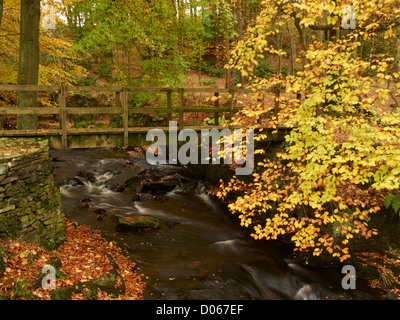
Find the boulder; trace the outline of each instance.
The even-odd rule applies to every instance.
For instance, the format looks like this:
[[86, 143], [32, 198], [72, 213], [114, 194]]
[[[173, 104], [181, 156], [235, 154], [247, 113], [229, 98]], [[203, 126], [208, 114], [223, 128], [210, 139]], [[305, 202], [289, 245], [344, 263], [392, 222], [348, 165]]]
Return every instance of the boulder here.
[[99, 278], [88, 282], [83, 282], [75, 285], [64, 287], [52, 292], [51, 296], [51, 300], [70, 300], [73, 293], [83, 293], [90, 300], [97, 300], [97, 290], [99, 289], [116, 298], [120, 295], [123, 295], [125, 292], [125, 283], [122, 277], [114, 270], [110, 271], [110, 272]]
[[77, 173], [77, 176], [85, 179], [93, 183], [96, 181], [96, 176], [94, 172], [82, 170]]
[[168, 180], [152, 181], [144, 183], [142, 191], [145, 192], [150, 192], [158, 194], [162, 194], [171, 191], [176, 187], [182, 183], [179, 179], [175, 179], [173, 180]]
[[127, 180], [124, 185], [125, 185], [125, 191], [129, 193], [132, 197], [132, 201], [134, 201], [138, 200], [139, 196], [139, 194], [142, 190], [142, 179], [138, 176], [134, 176]]
[[160, 223], [159, 219], [153, 217], [147, 216], [143, 216], [139, 215], [135, 216], [124, 216], [116, 214], [112, 214], [116, 222], [116, 229], [119, 230], [127, 230], [150, 229], [156, 229], [160, 227]]
[[140, 193], [139, 196], [138, 200], [144, 202], [149, 201], [154, 199], [154, 196], [152, 194], [148, 193]]

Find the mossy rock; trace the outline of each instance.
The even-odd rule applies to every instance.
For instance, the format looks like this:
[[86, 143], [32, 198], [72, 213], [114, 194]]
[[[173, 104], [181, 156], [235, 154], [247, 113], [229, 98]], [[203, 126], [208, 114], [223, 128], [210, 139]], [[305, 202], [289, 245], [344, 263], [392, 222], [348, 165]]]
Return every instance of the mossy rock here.
[[156, 229], [160, 227], [160, 221], [156, 218], [148, 216], [134, 216], [130, 217], [114, 214], [113, 216], [116, 222], [116, 229], [119, 230], [131, 230], [144, 229], [142, 228], [149, 229]]
[[133, 202], [134, 201], [138, 200], [139, 196], [140, 191], [141, 193], [142, 187], [142, 181], [141, 177], [137, 176], [134, 176], [129, 179], [123, 184], [125, 187], [125, 191], [131, 194], [132, 198]]
[[[116, 298], [120, 295], [125, 293], [125, 284], [123, 278], [114, 270], [99, 278], [92, 281], [81, 283], [74, 285], [62, 288], [53, 292], [51, 295], [51, 300], [70, 300], [73, 293], [81, 293], [89, 300], [97, 300], [97, 290], [99, 289]], [[120, 285], [119, 283], [118, 279], [120, 280]]]
[[119, 268], [111, 255], [107, 254], [113, 267], [111, 271], [104, 275], [94, 280], [73, 285], [56, 290], [51, 294], [51, 300], [70, 300], [73, 293], [82, 293], [87, 300], [97, 300], [97, 293], [98, 289], [116, 298], [120, 295], [125, 294], [126, 287], [125, 282], [121, 275], [117, 271]]
[[[378, 280], [378, 287], [391, 290], [392, 289], [400, 289], [400, 282], [397, 275], [400, 274], [400, 269], [399, 256], [397, 252], [386, 251], [385, 253], [381, 254], [374, 254], [371, 256], [367, 256], [371, 253], [362, 253], [359, 255], [355, 255], [351, 260], [351, 264], [356, 268], [358, 277], [372, 281], [370, 280]], [[364, 257], [360, 256], [364, 255]]]
[[380, 275], [379, 272], [376, 267], [373, 266], [362, 261], [357, 255], [353, 255], [351, 258], [350, 264], [356, 268], [358, 278], [359, 277], [367, 280], [371, 280], [378, 279]]
[[[64, 278], [68, 275], [66, 274], [60, 270], [62, 266], [62, 262], [58, 254], [56, 254], [51, 260], [50, 258], [49, 265], [55, 268], [55, 277], [56, 279], [60, 279]], [[31, 288], [32, 289], [37, 289], [41, 287], [43, 279], [43, 278], [47, 275], [41, 271], [40, 269], [38, 277], [36, 281]]]

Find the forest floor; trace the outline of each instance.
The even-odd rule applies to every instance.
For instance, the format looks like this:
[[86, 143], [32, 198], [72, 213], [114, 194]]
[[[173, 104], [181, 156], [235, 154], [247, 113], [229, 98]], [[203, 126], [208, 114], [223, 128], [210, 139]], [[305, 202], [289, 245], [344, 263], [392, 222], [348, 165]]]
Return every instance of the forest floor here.
[[[90, 226], [82, 225], [65, 218], [65, 229], [66, 233], [65, 242], [59, 247], [51, 251], [47, 251], [37, 245], [16, 240], [0, 242], [1, 255], [3, 261], [0, 276], [0, 299], [13, 300], [50, 300], [55, 292], [63, 288], [70, 288], [68, 300], [142, 300], [145, 286], [143, 279], [144, 275], [139, 273], [134, 263], [126, 256], [121, 248], [116, 246], [115, 242], [110, 242], [103, 238], [94, 230]], [[95, 288], [82, 286], [83, 284], [105, 278], [114, 270], [119, 274], [109, 292], [101, 286]], [[43, 288], [43, 268], [48, 265], [56, 265], [56, 274], [54, 280], [56, 291]], [[116, 288], [122, 286], [125, 290], [120, 290], [118, 294], [114, 294]]]

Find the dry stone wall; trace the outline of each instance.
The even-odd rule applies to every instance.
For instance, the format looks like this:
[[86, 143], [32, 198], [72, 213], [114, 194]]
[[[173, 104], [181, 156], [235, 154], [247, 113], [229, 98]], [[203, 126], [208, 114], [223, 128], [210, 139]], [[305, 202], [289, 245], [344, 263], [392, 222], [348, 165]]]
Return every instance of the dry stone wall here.
[[64, 219], [61, 208], [60, 193], [53, 176], [53, 169], [47, 140], [30, 139], [0, 138], [0, 239], [18, 239], [39, 244], [50, 249], [62, 243], [65, 236]]

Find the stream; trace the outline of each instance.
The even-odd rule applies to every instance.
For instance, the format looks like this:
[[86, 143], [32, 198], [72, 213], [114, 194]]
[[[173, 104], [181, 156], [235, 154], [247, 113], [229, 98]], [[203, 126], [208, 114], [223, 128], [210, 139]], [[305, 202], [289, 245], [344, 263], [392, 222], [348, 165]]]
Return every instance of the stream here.
[[[55, 150], [50, 152], [53, 159], [55, 177], [61, 189], [61, 197], [64, 214], [71, 220], [99, 228], [105, 237], [125, 248], [137, 264], [139, 272], [145, 275], [146, 286], [145, 299], [208, 300], [277, 300], [354, 299], [365, 300], [382, 298], [377, 290], [369, 287], [365, 281], [357, 278], [357, 290], [344, 290], [341, 285], [343, 276], [338, 268], [314, 268], [302, 265], [291, 259], [288, 250], [276, 243], [253, 240], [226, 209], [222, 207], [207, 194], [203, 182], [191, 179], [186, 168], [165, 165], [161, 166], [149, 165], [146, 160], [126, 150], [114, 148], [101, 149]], [[132, 196], [124, 192], [113, 190], [112, 186], [127, 180], [135, 170], [148, 170], [160, 173], [174, 171], [187, 178], [182, 184], [157, 196], [150, 196], [137, 201], [132, 201]], [[90, 201], [92, 206], [112, 211], [118, 214], [129, 216], [138, 215], [156, 217], [161, 221], [160, 229], [137, 231], [116, 231], [114, 227], [91, 210], [82, 206], [82, 201]], [[92, 178], [87, 180], [82, 177], [81, 171], [90, 173]]]

